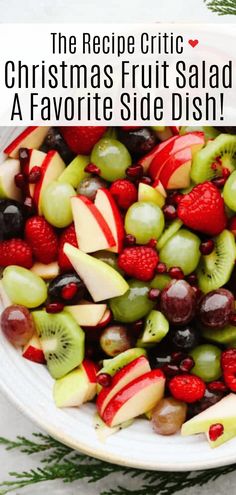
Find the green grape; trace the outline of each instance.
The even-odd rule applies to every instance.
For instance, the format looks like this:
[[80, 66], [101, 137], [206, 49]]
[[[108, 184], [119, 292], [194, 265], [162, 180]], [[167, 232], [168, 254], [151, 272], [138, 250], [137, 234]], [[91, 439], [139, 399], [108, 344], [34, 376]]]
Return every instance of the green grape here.
[[223, 197], [226, 204], [228, 208], [235, 212], [236, 210], [236, 171], [234, 171], [229, 177], [226, 182], [223, 191]]
[[72, 215], [72, 211], [70, 198], [75, 194], [74, 188], [68, 183], [62, 183], [54, 181], [55, 182], [51, 182], [43, 192], [42, 197], [42, 211], [45, 218], [49, 223], [58, 228], [63, 228], [71, 224], [73, 219]]
[[213, 345], [209, 344], [204, 344], [196, 347], [192, 350], [190, 354], [196, 364], [194, 366], [190, 372], [202, 378], [206, 382], [217, 380], [221, 375], [221, 366], [220, 362], [221, 356], [221, 350], [217, 347]]
[[91, 158], [91, 162], [97, 166], [100, 170], [100, 176], [104, 179], [111, 182], [115, 181], [115, 180], [124, 178], [126, 175], [126, 169], [130, 166], [132, 162], [131, 157], [126, 147], [122, 143], [115, 139], [107, 138], [102, 138], [94, 147], [92, 151]]
[[106, 263], [120, 273], [125, 273], [119, 268], [118, 263], [118, 259], [116, 254], [105, 250], [101, 250], [93, 254], [94, 257]]
[[166, 274], [157, 274], [153, 279], [150, 284], [150, 287], [153, 288], [161, 290], [163, 290], [171, 281], [172, 280], [170, 276]]
[[200, 252], [199, 248], [200, 244], [200, 239], [196, 235], [191, 232], [184, 229], [181, 229], [168, 240], [160, 251], [160, 261], [165, 263], [168, 268], [175, 267], [180, 267], [186, 276], [195, 270], [199, 262], [200, 256]]
[[155, 303], [148, 298], [149, 286], [145, 283], [140, 281], [134, 280], [129, 280], [129, 289], [124, 295], [114, 298], [110, 299], [110, 307], [113, 313], [114, 319], [121, 322], [127, 323], [131, 323], [142, 318], [148, 314], [154, 307]]
[[190, 132], [204, 132], [206, 140], [213, 139], [214, 139], [221, 133], [216, 128], [208, 126], [182, 126], [180, 129], [180, 135], [183, 135]]
[[144, 244], [148, 243], [150, 239], [158, 239], [162, 233], [164, 228], [164, 216], [162, 211], [159, 206], [151, 202], [136, 202], [129, 208], [126, 214], [125, 221], [125, 227], [126, 233], [134, 236], [138, 244]]
[[40, 277], [29, 270], [18, 266], [13, 265], [6, 268], [3, 273], [3, 285], [6, 292], [11, 301], [16, 304], [22, 305], [28, 308], [34, 308], [44, 303], [47, 297], [47, 288], [45, 283]]

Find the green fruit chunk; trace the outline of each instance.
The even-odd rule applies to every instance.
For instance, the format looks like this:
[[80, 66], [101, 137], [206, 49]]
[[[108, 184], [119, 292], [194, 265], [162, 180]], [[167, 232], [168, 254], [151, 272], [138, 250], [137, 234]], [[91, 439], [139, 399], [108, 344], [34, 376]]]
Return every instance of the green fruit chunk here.
[[206, 140], [208, 141], [210, 139], [214, 139], [221, 133], [216, 128], [208, 126], [182, 126], [180, 129], [180, 135], [183, 135], [190, 132], [194, 132], [198, 131], [200, 132], [204, 132]]
[[32, 313], [36, 328], [45, 357], [48, 369], [53, 378], [57, 379], [62, 377], [81, 364], [84, 357], [84, 332], [71, 315], [63, 311], [61, 313], [53, 314], [49, 314], [45, 311], [36, 311]]
[[123, 352], [111, 359], [107, 359], [103, 360], [103, 366], [99, 373], [106, 373], [112, 375], [110, 376], [114, 376], [114, 374], [120, 370], [125, 366], [138, 358], [138, 357], [146, 355], [146, 351], [144, 349], [136, 347]]
[[113, 298], [110, 302], [110, 306], [115, 320], [126, 323], [131, 323], [142, 318], [148, 314], [152, 310], [155, 305], [155, 303], [148, 298], [149, 287], [146, 283], [136, 280], [130, 280], [129, 283], [129, 289], [126, 293], [121, 296]]
[[116, 256], [116, 254], [105, 250], [101, 250], [93, 254], [93, 258], [94, 257], [106, 263], [120, 273], [125, 273], [119, 268], [118, 264], [117, 254]]
[[73, 160], [65, 169], [58, 179], [58, 182], [69, 184], [76, 190], [79, 184], [82, 180], [90, 175], [84, 171], [85, 167], [89, 164], [90, 160], [89, 156], [81, 155], [77, 155]]
[[189, 231], [184, 229], [181, 229], [168, 240], [160, 251], [160, 261], [165, 263], [168, 268], [175, 267], [181, 268], [185, 275], [187, 275], [194, 271], [198, 265], [200, 257], [200, 239], [196, 235]]
[[138, 195], [138, 201], [141, 202], [152, 202], [161, 208], [164, 206], [165, 202], [165, 197], [157, 190], [153, 187], [149, 185], [142, 183], [139, 184]]
[[115, 433], [132, 425], [133, 421], [134, 420], [130, 420], [120, 424], [120, 425], [114, 427], [110, 427], [105, 424], [97, 412], [94, 416], [94, 427], [99, 441], [104, 442], [105, 442], [107, 438]]
[[191, 369], [191, 373], [195, 374], [201, 378], [206, 382], [217, 380], [222, 374], [221, 369], [221, 365], [220, 361], [221, 357], [221, 350], [217, 347], [213, 345], [209, 344], [202, 344], [193, 349], [190, 354], [193, 359], [195, 364], [193, 368]]
[[214, 249], [212, 253], [206, 256], [201, 256], [200, 262], [197, 270], [197, 274], [199, 282], [199, 288], [205, 293], [206, 293], [224, 286], [230, 278], [234, 266], [236, 255], [236, 249], [234, 236], [230, 231], [225, 230], [214, 239]]
[[126, 174], [126, 169], [130, 166], [132, 162], [131, 157], [126, 147], [122, 143], [115, 139], [107, 138], [102, 138], [94, 147], [92, 151], [91, 158], [91, 162], [97, 166], [100, 170], [100, 176], [106, 180], [112, 182], [118, 179], [125, 178]]
[[148, 347], [154, 345], [162, 340], [167, 334], [169, 330], [169, 322], [161, 312], [156, 310], [152, 310], [149, 314], [146, 319], [144, 331], [142, 337], [138, 341], [138, 346]]
[[0, 166], [0, 199], [9, 198], [7, 199], [21, 200], [21, 193], [20, 189], [16, 186], [15, 181], [15, 177], [20, 171], [20, 164], [19, 160], [9, 158], [3, 162]]
[[235, 212], [236, 210], [236, 171], [234, 171], [229, 177], [226, 182], [223, 191], [223, 197], [226, 204], [231, 210]]
[[13, 303], [25, 306], [28, 308], [34, 308], [44, 303], [47, 297], [47, 288], [45, 283], [39, 276], [35, 274], [31, 271], [25, 268], [13, 265], [8, 267], [4, 269], [2, 282], [5, 290], [12, 303]]
[[166, 243], [173, 235], [179, 231], [183, 224], [183, 223], [180, 219], [176, 219], [166, 228], [161, 236], [158, 241], [158, 250], [161, 250], [162, 248]]
[[73, 220], [71, 204], [71, 197], [75, 195], [75, 191], [71, 185], [61, 182], [56, 182], [56, 181], [49, 184], [43, 192], [42, 197], [42, 211], [45, 218], [49, 223], [58, 228], [63, 228], [71, 224]]
[[67, 407], [78, 407], [86, 401], [86, 394], [88, 391], [88, 380], [83, 370], [79, 368], [77, 368], [61, 378], [56, 380], [53, 390], [53, 396], [56, 406], [60, 408]]
[[[231, 135], [227, 134], [221, 134], [213, 140], [208, 142], [207, 145], [195, 154], [191, 170], [191, 176], [192, 180], [196, 183], [200, 183], [211, 180], [216, 177], [222, 175], [222, 169], [226, 168], [232, 172], [236, 167], [236, 136]], [[219, 167], [211, 167], [215, 163], [219, 163]]]
[[136, 202], [129, 208], [126, 214], [125, 221], [125, 227], [126, 233], [134, 236], [138, 244], [144, 244], [148, 243], [150, 239], [158, 239], [162, 233], [164, 226], [164, 216], [162, 211], [159, 206], [151, 202]]
[[232, 325], [226, 325], [225, 327], [218, 329], [214, 329], [206, 328], [202, 329], [202, 336], [207, 340], [221, 344], [226, 345], [234, 346], [236, 339], [236, 327]]
[[157, 274], [154, 278], [150, 283], [150, 287], [158, 289], [162, 291], [171, 281], [172, 280], [170, 276], [166, 274]]

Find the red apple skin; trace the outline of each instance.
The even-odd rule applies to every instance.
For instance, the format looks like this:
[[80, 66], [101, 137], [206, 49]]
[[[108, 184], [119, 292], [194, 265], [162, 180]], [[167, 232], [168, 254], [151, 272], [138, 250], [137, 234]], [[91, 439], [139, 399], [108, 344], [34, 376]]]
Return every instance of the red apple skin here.
[[115, 245], [115, 240], [109, 227], [104, 218], [101, 214], [100, 212], [93, 202], [86, 197], [82, 195], [75, 196], [78, 198], [88, 207], [100, 226], [101, 230], [102, 230], [104, 235], [106, 238], [108, 243], [111, 247]]
[[236, 236], [236, 216], [233, 216], [230, 221], [229, 225], [229, 229], [233, 234], [235, 238]]
[[165, 379], [164, 373], [159, 369], [155, 369], [135, 379], [127, 385], [120, 390], [111, 400], [108, 404], [102, 416], [103, 421], [110, 427], [114, 418], [119, 409], [139, 392], [154, 382], [158, 382]]
[[[105, 189], [106, 188], [101, 188], [98, 192], [97, 194], [101, 194], [101, 193], [105, 195], [110, 205], [116, 228], [116, 237], [115, 239], [116, 243], [116, 247], [115, 252], [120, 253], [123, 247], [124, 235], [124, 227], [122, 218], [119, 210], [114, 199], [109, 190]], [[96, 198], [95, 200], [95, 207], [96, 205]]]
[[165, 165], [166, 161], [168, 161], [171, 155], [173, 155], [182, 150], [186, 148], [191, 148], [199, 145], [199, 147], [204, 145], [204, 133], [196, 131], [181, 136], [177, 135], [169, 139], [160, 145], [159, 146], [159, 152], [155, 156], [149, 167], [148, 172], [152, 179], [155, 180], [159, 178], [162, 170]]
[[33, 198], [35, 206], [38, 207], [40, 195], [41, 190], [44, 178], [45, 173], [53, 157], [56, 153], [56, 151], [52, 150], [47, 153], [47, 154], [44, 161], [43, 162], [41, 168], [41, 175], [40, 180], [36, 183], [34, 191], [34, 195]]
[[166, 161], [165, 165], [160, 174], [159, 179], [161, 182], [164, 188], [167, 190], [169, 181], [173, 173], [180, 167], [186, 163], [186, 164], [190, 162], [191, 162], [192, 158], [191, 148], [186, 148], [173, 155], [170, 155], [169, 159], [170, 160]]
[[30, 340], [28, 344], [24, 347], [22, 355], [25, 358], [33, 362], [41, 364], [46, 364], [46, 362], [42, 348], [41, 348], [39, 340], [37, 336], [33, 336]]
[[[37, 129], [40, 129], [40, 133], [42, 128], [43, 127], [33, 126], [29, 126], [18, 136], [5, 148], [4, 153], [12, 157], [13, 158], [18, 158], [18, 152], [21, 146], [22, 147], [31, 147], [30, 145], [26, 146], [24, 143], [25, 139], [27, 138], [33, 133], [37, 132]], [[45, 131], [45, 134], [38, 144], [38, 146], [40, 146], [49, 129], [49, 127], [44, 127]]]
[[173, 135], [178, 135], [179, 133], [180, 127], [178, 126], [170, 126], [171, 132], [172, 130]]
[[99, 368], [98, 367], [93, 361], [86, 359], [82, 362], [81, 366], [87, 375], [88, 379], [90, 383], [96, 383], [97, 381], [97, 373]]
[[[145, 356], [141, 356], [136, 359], [125, 366], [112, 377], [112, 382], [110, 386], [102, 389], [98, 395], [96, 404], [98, 412], [101, 417], [108, 402], [107, 401], [111, 400], [113, 396], [112, 392], [115, 386], [120, 382], [121, 384], [120, 389], [117, 389], [117, 391], [123, 388], [122, 384], [122, 380], [126, 377], [133, 374], [137, 372], [136, 377], [143, 375], [150, 371], [150, 366], [148, 361]], [[129, 383], [135, 379], [130, 377]], [[138, 370], [140, 370], [139, 376], [138, 374]]]
[[[83, 326], [82, 328], [84, 329], [92, 332], [93, 331], [100, 330], [107, 326], [111, 321], [112, 319], [112, 313], [110, 309], [108, 308], [105, 312], [104, 316], [102, 318], [96, 326]], [[98, 335], [97, 333], [96, 335]]]

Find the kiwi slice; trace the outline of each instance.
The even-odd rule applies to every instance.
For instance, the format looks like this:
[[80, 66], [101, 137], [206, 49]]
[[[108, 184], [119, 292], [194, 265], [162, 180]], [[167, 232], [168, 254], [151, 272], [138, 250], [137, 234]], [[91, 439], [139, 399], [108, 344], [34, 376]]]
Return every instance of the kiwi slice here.
[[199, 265], [197, 269], [197, 273], [200, 289], [205, 293], [212, 291], [221, 287], [227, 283], [231, 275], [234, 266], [236, 255], [236, 248], [234, 236], [230, 231], [225, 230], [214, 239], [215, 247], [212, 253], [206, 256], [201, 257]]
[[223, 328], [217, 329], [207, 328], [203, 328], [201, 333], [203, 337], [207, 340], [220, 344], [225, 345], [229, 345], [233, 347], [235, 346], [236, 336], [236, 327], [232, 325], [227, 325]]
[[136, 347], [123, 352], [111, 359], [107, 359], [103, 360], [103, 368], [98, 372], [101, 373], [106, 373], [111, 375], [112, 376], [121, 369], [125, 366], [139, 357], [143, 355], [146, 355], [146, 351], [143, 349]]
[[83, 331], [71, 315], [63, 311], [56, 314], [49, 314], [45, 311], [41, 310], [42, 311], [35, 311], [32, 313], [36, 328], [42, 347], [46, 360], [48, 369], [53, 378], [57, 379], [62, 377], [81, 364], [84, 357], [84, 333]]
[[166, 318], [161, 312], [156, 310], [152, 310], [147, 317], [143, 334], [139, 340], [138, 339], [137, 345], [141, 347], [150, 347], [161, 341], [165, 337], [169, 330], [169, 324]]
[[171, 237], [182, 227], [183, 223], [180, 219], [176, 219], [166, 228], [161, 236], [158, 241], [157, 246], [159, 252], [162, 248]]
[[236, 135], [221, 134], [212, 141], [209, 141], [207, 145], [194, 155], [191, 171], [191, 179], [196, 183], [201, 183], [205, 181], [211, 180], [222, 175], [222, 169], [227, 168], [231, 173], [236, 167]]

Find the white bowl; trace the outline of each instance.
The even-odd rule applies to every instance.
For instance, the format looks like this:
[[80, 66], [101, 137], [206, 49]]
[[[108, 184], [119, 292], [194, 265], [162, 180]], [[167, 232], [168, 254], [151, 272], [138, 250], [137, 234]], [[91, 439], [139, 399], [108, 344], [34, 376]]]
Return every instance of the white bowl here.
[[[117, 464], [146, 469], [173, 471], [205, 469], [225, 465], [236, 462], [236, 438], [216, 449], [211, 450], [204, 436], [200, 435], [184, 438], [179, 435], [168, 437], [159, 436], [153, 433], [150, 423], [146, 420], [136, 420], [132, 426], [108, 438], [104, 444], [99, 441], [93, 426], [93, 418], [95, 407], [91, 404], [87, 404], [78, 409], [57, 409], [54, 404], [52, 396], [53, 381], [45, 367], [28, 361], [8, 343], [0, 331], [0, 361], [1, 365], [0, 378], [0, 386], [7, 396], [20, 410], [40, 427], [57, 440], [89, 455]], [[0, 128], [0, 152], [20, 130], [10, 128]]]

